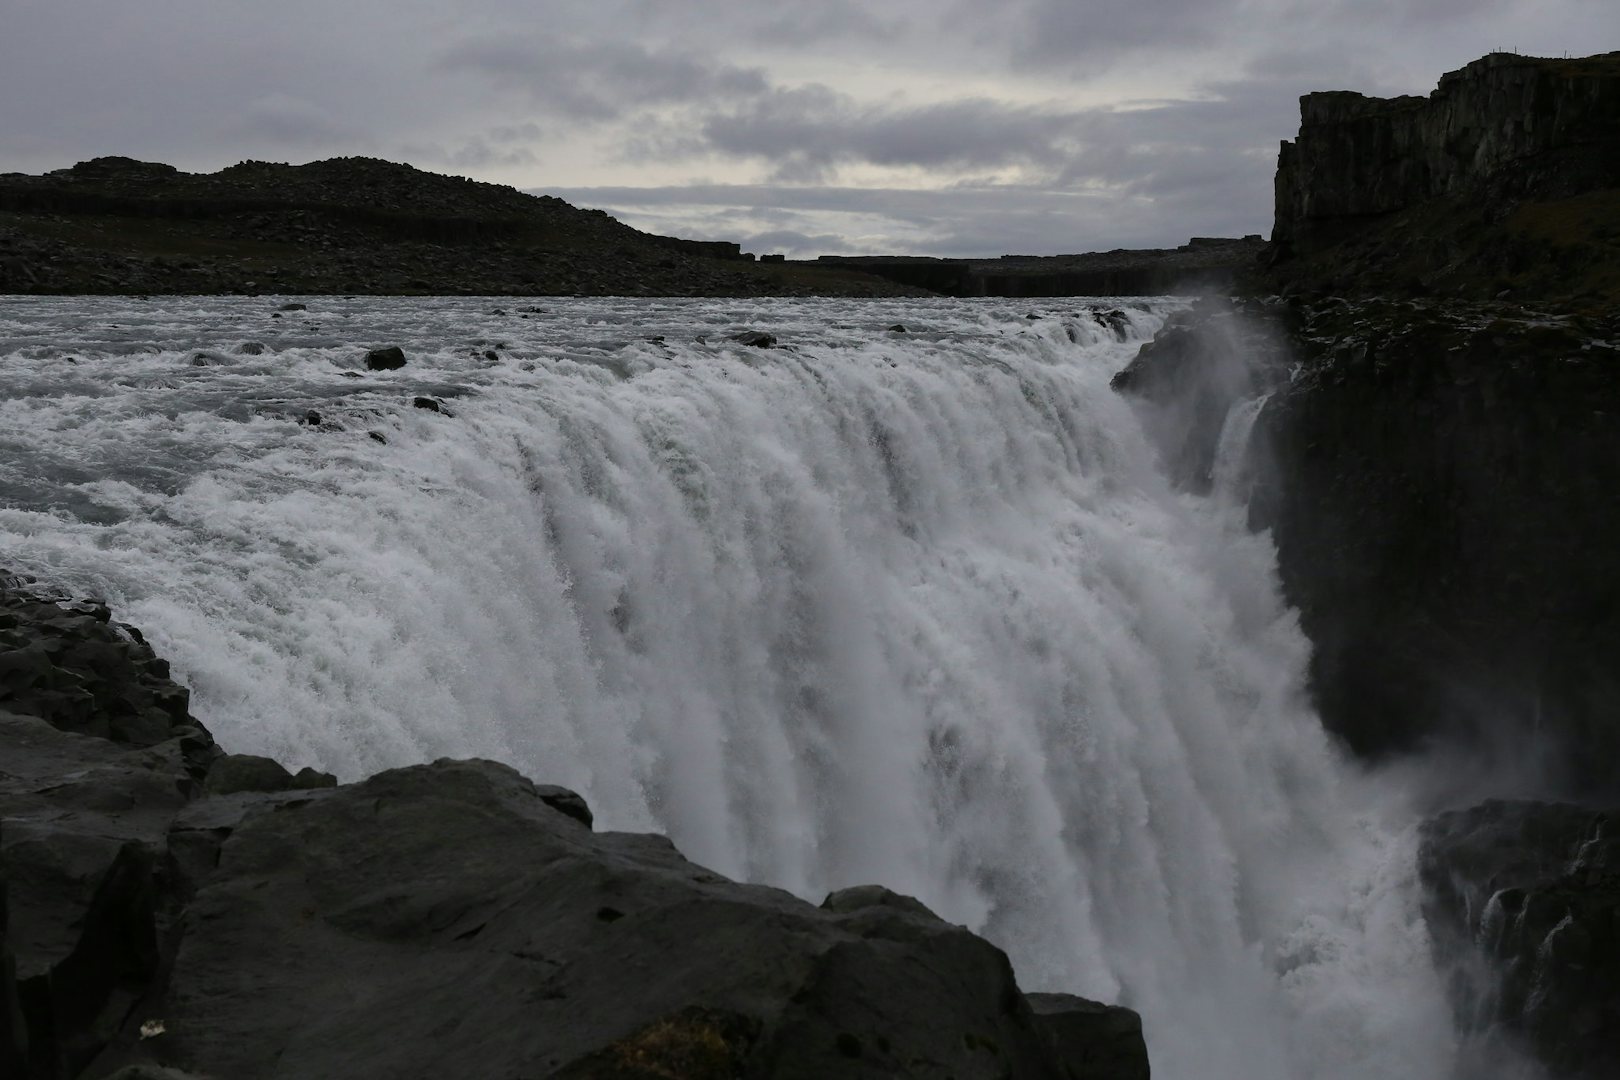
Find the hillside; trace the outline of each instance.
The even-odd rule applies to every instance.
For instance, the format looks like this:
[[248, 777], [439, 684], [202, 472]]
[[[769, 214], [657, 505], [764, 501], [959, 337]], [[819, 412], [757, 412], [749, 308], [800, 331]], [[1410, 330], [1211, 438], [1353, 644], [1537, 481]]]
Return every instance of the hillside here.
[[701, 243], [641, 233], [598, 211], [578, 209], [561, 200], [369, 158], [338, 158], [299, 166], [247, 161], [211, 174], [189, 174], [163, 164], [105, 156], [40, 176], [0, 173], [0, 293], [221, 293], [560, 295], [908, 295], [917, 292], [852, 269], [755, 263], [734, 245]]

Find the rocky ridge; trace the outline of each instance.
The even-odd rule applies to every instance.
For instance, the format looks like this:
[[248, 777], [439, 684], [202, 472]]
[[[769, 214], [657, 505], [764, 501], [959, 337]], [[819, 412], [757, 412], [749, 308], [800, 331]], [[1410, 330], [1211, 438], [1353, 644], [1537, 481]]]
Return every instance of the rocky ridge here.
[[772, 1077], [953, 1077], [1147, 1080], [1150, 1070], [1137, 1014], [1062, 994], [1023, 995], [1001, 950], [879, 885], [835, 891], [818, 907], [773, 888], [736, 884], [685, 860], [663, 836], [597, 832], [583, 799], [492, 762], [439, 760], [344, 785], [310, 769], [294, 775], [267, 758], [225, 754], [186, 709], [186, 695], [134, 629], [114, 622], [104, 604], [66, 601], [9, 578], [0, 582], [0, 1066], [7, 1078], [167, 1078], [541, 1077], [637, 1080]]
[[249, 161], [209, 174], [188, 174], [167, 165], [109, 156], [39, 176], [0, 173], [0, 293], [147, 294], [242, 293], [460, 295], [913, 295], [916, 291], [848, 269], [754, 264], [732, 245], [706, 244], [638, 232], [599, 211], [577, 209], [561, 200], [370, 158], [337, 158], [298, 166]]

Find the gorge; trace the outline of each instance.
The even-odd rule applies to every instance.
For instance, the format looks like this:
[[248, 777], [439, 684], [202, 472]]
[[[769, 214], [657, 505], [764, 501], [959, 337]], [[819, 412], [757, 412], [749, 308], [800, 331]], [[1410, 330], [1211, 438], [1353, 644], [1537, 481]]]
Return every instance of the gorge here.
[[1546, 62], [1496, 55], [1449, 76], [1430, 100], [1313, 94], [1278, 173], [1278, 232], [1238, 302], [1173, 300], [725, 300], [107, 296], [8, 298], [0, 315], [7, 450], [0, 537], [9, 570], [1, 613], [0, 1060], [8, 1075], [98, 1077], [413, 1075], [1143, 1077], [1369, 1077], [1594, 1078], [1613, 1074], [1619, 855], [1613, 826], [1614, 454], [1613, 97], [1617, 56]]

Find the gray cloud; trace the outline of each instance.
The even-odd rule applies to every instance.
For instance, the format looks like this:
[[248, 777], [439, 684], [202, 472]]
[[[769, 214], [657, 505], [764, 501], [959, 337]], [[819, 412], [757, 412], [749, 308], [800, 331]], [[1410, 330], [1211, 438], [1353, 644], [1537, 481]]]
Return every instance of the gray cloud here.
[[638, 106], [722, 100], [765, 93], [768, 85], [761, 70], [713, 62], [621, 41], [592, 42], [548, 35], [524, 38], [488, 37], [461, 41], [445, 49], [438, 62], [446, 71], [472, 73], [485, 77], [499, 89], [520, 92], [549, 113], [579, 121], [611, 120]]
[[1587, 53], [1614, 41], [1613, 0], [1109, 0], [883, 0], [826, 0], [786, 7], [747, 0], [466, 0], [452, 11], [424, 2], [283, 0], [274, 5], [168, 0], [158, 9], [121, 0], [6, 0], [0, 44], [0, 169], [39, 171], [108, 152], [211, 170], [245, 157], [300, 160], [348, 152], [404, 156], [418, 165], [536, 188], [595, 192], [637, 224], [719, 238], [756, 238], [792, 251], [887, 249], [969, 255], [1175, 243], [1192, 234], [1264, 231], [1276, 143], [1295, 131], [1297, 95], [1317, 88], [1425, 94], [1441, 75], [1496, 47], [1547, 55]]
[[702, 122], [701, 132], [709, 147], [725, 154], [768, 159], [781, 179], [813, 179], [822, 177], [834, 166], [856, 162], [887, 166], [978, 168], [1020, 164], [1054, 164], [1065, 156], [1063, 145], [1074, 117], [979, 98], [917, 106], [890, 107], [865, 105], [822, 86], [815, 85], [773, 92], [734, 110], [711, 115]]

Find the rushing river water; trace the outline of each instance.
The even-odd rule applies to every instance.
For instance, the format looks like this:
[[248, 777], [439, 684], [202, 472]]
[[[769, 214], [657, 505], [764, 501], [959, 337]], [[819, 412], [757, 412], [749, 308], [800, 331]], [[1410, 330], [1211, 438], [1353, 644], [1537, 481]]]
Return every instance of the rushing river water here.
[[[1455, 1041], [1416, 901], [1409, 812], [1332, 750], [1303, 693], [1308, 644], [1279, 597], [1270, 539], [1246, 532], [1233, 492], [1241, 477], [1242, 428], [1230, 429], [1210, 498], [1171, 491], [1131, 410], [1107, 383], [1174, 307], [1173, 301], [717, 301], [308, 298], [301, 312], [267, 299], [0, 298], [0, 564], [110, 599], [193, 689], [193, 710], [227, 747], [353, 776], [445, 755], [493, 757], [587, 795], [602, 828], [666, 830], [694, 861], [808, 896], [871, 880], [913, 895], [1007, 949], [1023, 985], [1123, 1002], [1143, 1012], [1156, 1076], [1170, 1080], [1437, 1079], [1450, 1070]], [[410, 359], [401, 371], [366, 372], [367, 347], [399, 344]], [[752, 349], [729, 339], [742, 328], [777, 334], [779, 349]]]

